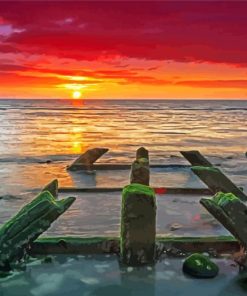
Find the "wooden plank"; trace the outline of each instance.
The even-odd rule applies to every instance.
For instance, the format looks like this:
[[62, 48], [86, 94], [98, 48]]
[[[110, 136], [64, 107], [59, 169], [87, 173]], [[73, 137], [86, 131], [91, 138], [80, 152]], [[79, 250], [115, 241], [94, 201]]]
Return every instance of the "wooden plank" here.
[[194, 173], [205, 183], [214, 194], [218, 192], [231, 193], [232, 193], [242, 200], [247, 202], [247, 197], [243, 191], [239, 188], [226, 176], [217, 168], [211, 167], [195, 166], [191, 168]]
[[78, 165], [82, 165], [85, 166], [86, 170], [92, 170], [92, 167], [94, 163], [95, 162], [103, 155], [107, 152], [108, 152], [109, 149], [105, 148], [94, 148], [88, 150], [77, 158], [72, 164], [67, 167], [68, 170], [76, 170]]
[[200, 202], [224, 227], [246, 247], [247, 247], [247, 206], [239, 199], [232, 194], [227, 194], [219, 193], [214, 196], [212, 200], [203, 198]]
[[[126, 164], [122, 163], [118, 164], [104, 163], [99, 163], [97, 164], [93, 164], [92, 169], [95, 170], [128, 170], [131, 168], [131, 164]], [[167, 169], [165, 168], [177, 169], [190, 168], [190, 165], [178, 164], [150, 164], [150, 168], [161, 168]], [[73, 167], [73, 171], [86, 170], [88, 170], [88, 166], [81, 164], [74, 164]]]
[[41, 192], [48, 191], [50, 192], [53, 197], [57, 199], [58, 197], [58, 181], [59, 180], [55, 179], [53, 180], [44, 187], [41, 191]]
[[204, 166], [208, 167], [213, 166], [200, 152], [196, 150], [191, 150], [193, 151], [180, 151], [180, 152], [184, 157], [184, 158], [190, 162], [192, 166]]
[[[72, 255], [73, 254], [94, 254], [115, 253], [119, 253], [120, 238], [114, 237], [93, 237], [89, 238], [83, 237], [71, 237], [68, 236], [64, 237], [43, 237], [38, 239], [32, 244], [32, 248], [29, 252], [33, 255], [41, 255], [64, 254]], [[170, 255], [174, 254], [175, 255], [178, 250], [184, 253], [199, 252], [206, 252], [229, 253], [233, 253], [239, 250], [239, 244], [237, 240], [230, 236], [222, 236], [218, 237], [156, 237], [156, 243], [159, 248], [163, 248]]]
[[56, 219], [68, 209], [75, 200], [73, 196], [62, 200], [56, 200], [49, 191], [43, 191], [36, 198], [26, 205], [13, 217], [2, 226], [0, 230], [0, 270], [10, 270], [10, 264], [19, 260], [24, 256], [26, 248], [44, 232], [45, 232]]
[[[183, 188], [163, 187], [153, 187], [153, 188], [157, 194], [177, 194], [192, 195], [190, 194], [197, 195], [210, 195], [212, 194], [210, 190], [206, 188]], [[120, 192], [122, 191], [122, 187], [108, 188], [99, 187], [95, 188], [96, 187], [88, 188], [67, 187], [60, 187], [59, 189], [59, 193], [95, 193], [116, 192]]]

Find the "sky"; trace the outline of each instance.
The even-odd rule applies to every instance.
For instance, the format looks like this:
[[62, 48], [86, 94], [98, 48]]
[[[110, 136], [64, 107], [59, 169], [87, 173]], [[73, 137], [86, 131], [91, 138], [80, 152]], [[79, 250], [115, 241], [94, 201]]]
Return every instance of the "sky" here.
[[98, 1], [42, 1], [0, 1], [0, 98], [71, 98], [77, 95], [87, 99], [247, 99], [247, 2], [225, 1], [180, 1]]

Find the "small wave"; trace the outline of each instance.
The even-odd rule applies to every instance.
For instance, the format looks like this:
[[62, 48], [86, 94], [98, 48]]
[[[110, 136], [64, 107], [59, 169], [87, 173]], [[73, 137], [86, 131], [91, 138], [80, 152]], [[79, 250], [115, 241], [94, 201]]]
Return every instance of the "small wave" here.
[[78, 156], [77, 155], [73, 155], [69, 154], [70, 155], [48, 155], [35, 157], [29, 156], [23, 157], [19, 156], [15, 156], [5, 157], [0, 158], [0, 163], [19, 163], [17, 164], [26, 163], [34, 163], [43, 164], [47, 163], [47, 164], [55, 162], [59, 162], [68, 161], [73, 159]]

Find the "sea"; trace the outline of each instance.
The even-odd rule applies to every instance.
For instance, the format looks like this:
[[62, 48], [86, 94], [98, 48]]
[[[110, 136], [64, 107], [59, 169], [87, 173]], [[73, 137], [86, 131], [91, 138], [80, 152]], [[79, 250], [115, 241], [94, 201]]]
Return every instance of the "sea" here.
[[[152, 169], [151, 174], [151, 187], [185, 187], [200, 188], [205, 187], [191, 171], [189, 167], [175, 168], [172, 164], [189, 164], [178, 151], [185, 150], [198, 150], [217, 166], [239, 186], [247, 190], [247, 101], [241, 100], [98, 100], [24, 100], [1, 99], [0, 107], [0, 224], [5, 222], [36, 195], [50, 180], [58, 178], [60, 187], [123, 187], [129, 183], [129, 174], [128, 170], [110, 171], [98, 171], [90, 175], [83, 172], [69, 172], [65, 169], [73, 160], [88, 149], [96, 147], [110, 148], [108, 152], [98, 161], [102, 163], [130, 163], [135, 159], [135, 150], [142, 146], [149, 150], [151, 163], [161, 163], [171, 165], [163, 169]], [[58, 219], [45, 235], [114, 236], [119, 236], [121, 192], [89, 193], [69, 194], [77, 196], [77, 200], [67, 213]], [[200, 196], [191, 196], [160, 194], [157, 198], [158, 207], [157, 230], [159, 235], [186, 235], [203, 236], [229, 234], [202, 207], [199, 203]], [[61, 198], [70, 195], [62, 192]]]

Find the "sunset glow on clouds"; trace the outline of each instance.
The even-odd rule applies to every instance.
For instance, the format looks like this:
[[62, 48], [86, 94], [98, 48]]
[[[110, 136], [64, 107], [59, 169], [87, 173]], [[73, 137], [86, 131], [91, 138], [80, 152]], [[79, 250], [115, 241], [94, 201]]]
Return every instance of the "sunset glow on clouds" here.
[[224, 98], [247, 98], [247, 2], [139, 2], [103, 2], [72, 2], [48, 2], [8, 2], [0, 1], [0, 98], [70, 98], [73, 91], [81, 91], [84, 98]]

